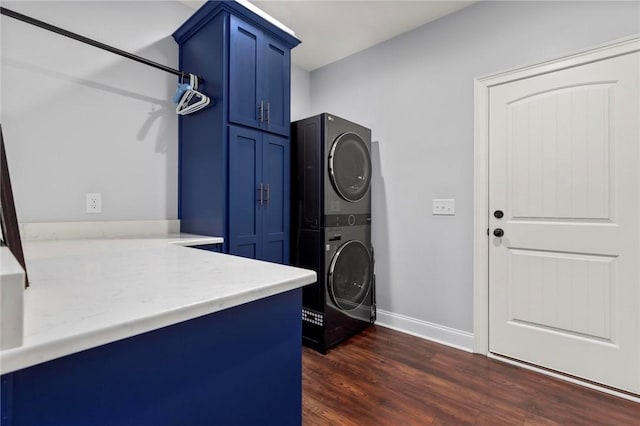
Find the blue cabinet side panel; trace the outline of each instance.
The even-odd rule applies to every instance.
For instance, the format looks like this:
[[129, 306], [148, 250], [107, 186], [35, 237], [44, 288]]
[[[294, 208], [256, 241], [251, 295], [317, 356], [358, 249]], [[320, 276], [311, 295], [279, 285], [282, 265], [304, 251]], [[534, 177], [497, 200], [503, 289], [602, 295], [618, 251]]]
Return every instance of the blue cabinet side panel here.
[[211, 23], [192, 36], [180, 46], [181, 68], [200, 75], [203, 79], [199, 90], [212, 98], [216, 103], [194, 113], [180, 117], [179, 206], [181, 225], [181, 231], [216, 236], [226, 237], [226, 212], [225, 208], [226, 186], [226, 128], [223, 124], [225, 117], [225, 85], [227, 57], [225, 42], [228, 14], [219, 14]]
[[290, 143], [288, 139], [265, 133], [263, 137], [263, 182], [269, 186], [269, 198], [266, 207], [263, 211], [263, 242], [262, 259], [272, 262], [289, 264], [290, 190]]
[[[84, 425], [155, 425], [301, 425], [301, 290], [297, 289], [288, 292], [71, 355], [2, 376], [2, 426]], [[6, 396], [5, 380], [14, 382]], [[5, 421], [4, 412], [12, 412], [12, 419]]]

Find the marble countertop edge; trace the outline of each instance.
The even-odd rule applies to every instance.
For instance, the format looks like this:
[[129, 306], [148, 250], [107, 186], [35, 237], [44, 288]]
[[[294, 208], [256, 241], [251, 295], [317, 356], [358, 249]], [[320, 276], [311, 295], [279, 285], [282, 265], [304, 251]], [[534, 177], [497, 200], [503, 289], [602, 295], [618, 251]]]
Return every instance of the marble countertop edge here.
[[99, 329], [29, 346], [22, 346], [6, 350], [1, 352], [0, 374], [5, 374], [42, 363], [68, 355], [114, 342], [172, 325], [211, 314], [298, 288], [313, 283], [317, 277], [310, 271], [308, 274], [290, 280], [282, 281], [265, 288], [259, 288], [227, 295], [222, 298], [207, 300], [167, 311], [113, 325]]
[[[5, 374], [69, 355], [286, 292], [316, 282], [316, 272], [203, 250], [185, 247], [204, 246], [223, 243], [223, 238], [180, 233], [110, 238], [31, 241], [24, 248], [33, 285], [25, 299], [24, 328], [14, 320], [4, 324], [24, 336], [22, 345], [0, 350], [0, 374]], [[180, 287], [189, 282], [191, 291], [184, 294]], [[95, 290], [86, 292], [88, 282]]]

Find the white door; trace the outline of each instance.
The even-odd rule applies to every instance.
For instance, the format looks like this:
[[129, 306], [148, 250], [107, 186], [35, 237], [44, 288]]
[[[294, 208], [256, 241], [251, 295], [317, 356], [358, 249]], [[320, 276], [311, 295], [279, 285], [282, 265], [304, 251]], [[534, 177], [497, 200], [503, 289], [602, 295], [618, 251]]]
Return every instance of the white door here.
[[[640, 148], [640, 118], [640, 53], [636, 52], [491, 87], [489, 93], [489, 312], [489, 351], [620, 389], [640, 394]], [[498, 228], [505, 232], [502, 238], [493, 236]]]

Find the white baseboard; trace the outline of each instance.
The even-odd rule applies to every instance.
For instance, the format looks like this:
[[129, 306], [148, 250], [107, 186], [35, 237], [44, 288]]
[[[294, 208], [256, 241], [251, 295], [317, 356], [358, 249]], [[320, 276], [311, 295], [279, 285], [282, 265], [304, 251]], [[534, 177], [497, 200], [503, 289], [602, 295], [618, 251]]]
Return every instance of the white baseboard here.
[[463, 331], [409, 317], [391, 312], [378, 309], [376, 324], [388, 328], [438, 343], [453, 347], [464, 351], [473, 353], [473, 334], [468, 332]]
[[24, 223], [20, 224], [20, 230], [21, 238], [26, 241], [31, 240], [81, 239], [92, 238], [113, 238], [129, 236], [158, 235], [162, 235], [179, 233], [180, 224], [180, 220], [148, 220], [146, 221], [109, 221], [75, 222], [31, 223]]

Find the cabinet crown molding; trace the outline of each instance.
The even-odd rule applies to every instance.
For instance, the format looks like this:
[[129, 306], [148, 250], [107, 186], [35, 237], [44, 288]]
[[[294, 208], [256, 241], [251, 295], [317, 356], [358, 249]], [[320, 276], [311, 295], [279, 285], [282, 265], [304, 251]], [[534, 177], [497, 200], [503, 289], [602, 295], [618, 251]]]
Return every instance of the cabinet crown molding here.
[[182, 44], [195, 33], [221, 12], [225, 12], [240, 17], [249, 23], [269, 32], [271, 36], [276, 38], [283, 42], [290, 48], [297, 46], [301, 41], [289, 33], [279, 28], [264, 18], [235, 1], [208, 1], [200, 8], [183, 24], [173, 33], [173, 38], [178, 44]]

